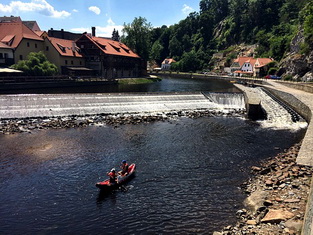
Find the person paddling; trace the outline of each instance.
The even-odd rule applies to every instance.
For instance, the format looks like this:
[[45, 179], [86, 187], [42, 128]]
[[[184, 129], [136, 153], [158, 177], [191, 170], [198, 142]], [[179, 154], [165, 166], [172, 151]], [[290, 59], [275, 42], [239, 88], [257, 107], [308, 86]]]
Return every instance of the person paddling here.
[[110, 184], [116, 184], [117, 183], [116, 178], [117, 177], [116, 172], [114, 167], [109, 173], [106, 174], [110, 177]]
[[120, 175], [124, 175], [128, 173], [128, 167], [129, 167], [126, 161], [127, 160], [123, 160], [122, 162], [121, 169], [122, 169], [119, 173]]

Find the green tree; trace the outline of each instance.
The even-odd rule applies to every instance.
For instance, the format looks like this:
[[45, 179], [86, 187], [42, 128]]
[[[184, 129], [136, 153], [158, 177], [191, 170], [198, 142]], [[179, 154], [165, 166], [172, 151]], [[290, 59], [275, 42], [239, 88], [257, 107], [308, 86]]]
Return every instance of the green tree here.
[[112, 40], [116, 41], [120, 41], [120, 38], [118, 30], [115, 30], [115, 27], [112, 33]]
[[164, 58], [162, 56], [163, 47], [160, 42], [159, 40], [158, 40], [154, 42], [151, 49], [151, 59], [155, 60], [158, 64], [162, 64], [161, 63]]
[[179, 61], [180, 65], [180, 70], [186, 72], [194, 72], [200, 69], [201, 62], [197, 57], [197, 53], [193, 50], [187, 53], [185, 52], [183, 55], [181, 60]]
[[177, 38], [175, 35], [169, 42], [169, 46], [170, 54], [172, 57], [176, 56], [180, 58], [180, 57], [183, 53], [183, 49], [182, 44]]
[[141, 57], [143, 59], [147, 61], [149, 60], [150, 50], [151, 46], [150, 33], [152, 31], [152, 27], [151, 23], [148, 23], [146, 19], [142, 17], [135, 17], [135, 18], [131, 24], [125, 24], [124, 22], [124, 27], [122, 31], [123, 32], [122, 41]]
[[27, 56], [27, 60], [21, 60], [16, 64], [12, 65], [11, 68], [20, 70], [24, 71], [27, 75], [34, 76], [50, 76], [58, 74], [58, 71], [57, 66], [48, 61], [46, 57], [42, 51], [41, 51], [37, 53], [36, 52], [32, 52]]
[[304, 9], [302, 14], [304, 14], [305, 15], [303, 19], [304, 19], [303, 26], [304, 24], [304, 30], [305, 42], [311, 50], [312, 48], [313, 50], [313, 1], [311, 0], [309, 2]]

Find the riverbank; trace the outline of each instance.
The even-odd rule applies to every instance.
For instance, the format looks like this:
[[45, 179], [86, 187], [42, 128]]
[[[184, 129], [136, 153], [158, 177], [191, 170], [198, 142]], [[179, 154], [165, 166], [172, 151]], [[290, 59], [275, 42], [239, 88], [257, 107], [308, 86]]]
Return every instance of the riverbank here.
[[306, 208], [308, 197], [310, 190], [310, 183], [313, 171], [312, 167], [297, 165], [296, 160], [301, 144], [297, 144], [272, 158], [263, 161], [259, 166], [252, 166], [251, 171], [253, 176], [246, 182], [242, 185], [242, 189], [248, 196], [245, 202], [245, 208], [238, 210], [235, 216], [237, 217], [237, 223], [226, 227], [220, 232], [214, 232], [214, 235], [229, 234], [301, 234]]
[[134, 78], [126, 78], [116, 79], [119, 85], [120, 84], [143, 84], [157, 82], [161, 80], [162, 80], [162, 79], [156, 76], [152, 75], [148, 76], [150, 77]]
[[122, 125], [132, 124], [135, 125], [141, 123], [149, 123], [157, 121], [169, 121], [181, 117], [196, 118], [208, 116], [212, 117], [221, 116], [234, 116], [238, 117], [246, 115], [244, 110], [230, 110], [226, 111], [212, 110], [193, 110], [191, 111], [178, 111], [153, 113], [121, 114], [110, 114], [88, 115], [81, 116], [75, 115], [67, 117], [52, 117], [13, 119], [6, 119], [0, 120], [0, 134], [8, 134], [21, 133], [25, 132], [30, 133], [35, 130], [50, 129], [73, 128], [86, 127], [90, 125], [100, 126], [111, 125], [116, 128]]

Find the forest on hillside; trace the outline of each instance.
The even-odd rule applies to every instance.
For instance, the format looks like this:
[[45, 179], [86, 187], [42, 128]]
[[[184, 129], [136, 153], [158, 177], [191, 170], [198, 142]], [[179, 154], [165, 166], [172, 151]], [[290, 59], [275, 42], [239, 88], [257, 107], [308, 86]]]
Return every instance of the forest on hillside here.
[[[214, 53], [224, 51], [231, 51], [234, 45], [245, 44], [257, 44], [256, 57], [269, 57], [274, 59], [279, 62], [290, 51], [290, 43], [297, 33], [301, 30], [303, 31], [304, 39], [300, 46], [302, 55], [308, 53], [313, 50], [313, 0], [201, 0], [199, 3], [200, 11], [191, 13], [183, 20], [172, 26], [153, 27], [147, 19], [141, 17], [135, 18], [133, 22], [128, 24], [124, 24], [122, 41], [130, 47], [144, 59], [148, 61], [156, 61], [159, 65], [166, 58], [173, 58], [178, 62], [174, 64], [173, 69], [183, 71], [200, 71], [206, 69], [211, 69], [210, 61]], [[229, 53], [227, 60], [233, 59], [236, 55]]]

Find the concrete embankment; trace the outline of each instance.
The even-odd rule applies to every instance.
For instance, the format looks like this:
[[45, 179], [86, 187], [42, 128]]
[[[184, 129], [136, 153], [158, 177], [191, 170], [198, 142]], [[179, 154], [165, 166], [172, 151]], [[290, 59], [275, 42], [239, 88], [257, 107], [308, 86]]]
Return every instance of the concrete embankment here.
[[272, 94], [273, 94], [280, 99], [286, 102], [301, 115], [306, 119], [309, 124], [306, 134], [303, 140], [299, 154], [297, 159], [297, 163], [303, 165], [313, 166], [313, 144], [312, 146], [313, 140], [313, 122], [311, 122], [312, 117], [313, 103], [313, 93], [305, 92], [301, 90], [291, 88], [284, 83], [272, 82], [268, 82], [268, 85], [265, 85], [266, 88], [270, 90]]
[[[273, 81], [267, 81], [264, 85], [273, 95], [287, 103], [295, 110], [305, 118], [309, 124], [304, 138], [296, 160], [299, 165], [313, 166], [313, 122], [311, 122], [312, 118], [313, 102], [313, 96], [311, 86], [307, 86], [302, 84], [286, 83], [277, 82]], [[313, 233], [313, 182], [311, 181], [310, 193], [309, 194], [304, 222], [301, 234], [305, 235], [309, 235]]]

